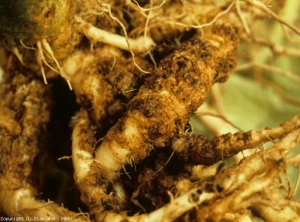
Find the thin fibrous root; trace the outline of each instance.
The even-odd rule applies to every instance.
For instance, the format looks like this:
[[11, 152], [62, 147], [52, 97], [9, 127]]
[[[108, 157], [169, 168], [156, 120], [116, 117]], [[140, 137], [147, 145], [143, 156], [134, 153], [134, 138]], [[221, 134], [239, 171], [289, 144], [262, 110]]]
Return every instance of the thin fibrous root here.
[[[52, 51], [51, 47], [47, 41], [46, 39], [42, 39], [36, 42], [39, 54], [41, 61], [47, 65], [50, 69], [57, 73], [60, 73], [61, 76], [66, 79], [70, 89], [72, 90], [72, 87], [69, 78], [61, 67], [55, 56], [53, 51]], [[44, 52], [48, 53], [46, 54], [56, 65], [58, 69], [57, 70], [50, 65], [45, 57]], [[45, 84], [47, 84], [47, 79], [42, 64], [40, 64], [43, 77]]]
[[81, 32], [85, 35], [90, 39], [94, 41], [99, 42], [105, 43], [116, 47], [127, 51], [131, 51], [135, 53], [145, 53], [155, 46], [155, 44], [151, 38], [147, 36], [142, 36], [138, 38], [134, 39], [129, 38], [128, 37], [126, 41], [126, 37], [111, 33], [107, 31], [99, 29], [91, 24], [86, 22], [77, 16], [76, 19], [80, 24], [79, 32]]
[[[274, 217], [269, 214], [269, 210], [277, 214], [278, 210], [284, 208], [289, 215], [285, 217], [290, 220], [279, 220], [284, 221], [299, 220], [299, 217], [292, 208], [292, 205], [287, 205], [282, 196], [278, 192], [278, 187], [280, 187], [280, 180], [278, 180], [280, 173], [286, 169], [287, 165], [285, 158], [288, 152], [294, 148], [300, 141], [300, 130], [298, 129], [287, 134], [279, 141], [273, 145], [270, 149], [256, 153], [251, 156], [245, 158], [238, 164], [223, 170], [215, 175], [213, 185], [215, 192], [220, 194], [212, 203], [207, 206], [200, 207], [197, 211], [198, 219], [201, 221], [205, 221], [212, 217], [216, 221], [220, 221], [227, 212], [241, 212], [245, 210], [250, 206], [256, 206], [257, 212], [261, 212], [262, 217], [267, 219]], [[269, 202], [273, 199], [272, 195], [277, 195], [276, 202]]]
[[[287, 165], [286, 156], [300, 141], [300, 130], [298, 129], [289, 133], [271, 147], [270, 149], [256, 153], [246, 158], [238, 164], [223, 170], [217, 175], [214, 181], [214, 187], [221, 194], [220, 199], [207, 207], [198, 210], [198, 214], [201, 219], [206, 219], [212, 216], [218, 222], [226, 212], [234, 212], [247, 209], [250, 206], [254, 206], [263, 218], [275, 218], [269, 213], [272, 212], [278, 215], [278, 210], [284, 208], [286, 213], [288, 213], [287, 220], [279, 220], [282, 221], [299, 221], [299, 215], [291, 208], [294, 207], [283, 198], [278, 192], [278, 188], [281, 186], [279, 178], [279, 173], [286, 169]], [[270, 201], [276, 199], [276, 201], [270, 203]], [[279, 214], [277, 218], [282, 218]]]
[[196, 188], [174, 199], [168, 204], [148, 214], [137, 215], [133, 216], [124, 216], [113, 213], [109, 214], [108, 215], [104, 222], [117, 221], [140, 222], [156, 222], [158, 221], [171, 222], [173, 221], [185, 213], [191, 210], [206, 201], [212, 200], [215, 196], [215, 193], [204, 192], [199, 189], [200, 188]]
[[269, 71], [273, 73], [278, 73], [288, 78], [289, 78], [294, 81], [300, 82], [300, 76], [294, 73], [275, 66], [272, 66], [264, 63], [254, 62], [249, 62], [251, 63], [246, 63], [239, 66], [234, 70], [237, 72], [238, 72], [242, 70], [254, 67], [260, 68], [264, 70]]
[[[296, 210], [299, 210], [299, 202], [295, 203], [296, 207], [293, 206], [296, 201], [295, 202], [290, 200], [283, 199], [278, 190], [273, 188], [274, 189], [265, 189], [265, 195], [260, 195], [260, 196], [256, 198], [258, 204], [252, 204], [251, 209], [254, 212], [265, 221], [271, 221], [275, 218], [279, 221], [285, 222], [294, 221], [299, 221], [300, 219], [300, 218]], [[266, 200], [263, 199], [265, 196]]]
[[276, 20], [280, 23], [286, 26], [290, 29], [292, 30], [299, 35], [300, 35], [300, 29], [286, 21], [282, 18], [280, 17], [274, 12], [267, 7], [263, 2], [259, 1], [245, 0], [245, 1], [254, 6], [260, 9], [271, 17]]
[[233, 134], [231, 133], [224, 134], [220, 136], [214, 137], [211, 141], [202, 135], [190, 134], [189, 133], [181, 135], [182, 136], [173, 143], [173, 148], [179, 157], [185, 162], [196, 164], [211, 165], [221, 160], [229, 158], [246, 149], [255, 148], [262, 145], [267, 142], [272, 141], [276, 139], [280, 139], [292, 131], [300, 128], [300, 116], [298, 115], [290, 120], [284, 123], [277, 127], [271, 128], [267, 128], [259, 131], [239, 132]]
[[222, 174], [218, 176], [217, 185], [215, 185], [224, 190], [224, 193], [229, 193], [235, 190], [239, 186], [246, 181], [248, 181], [252, 178], [257, 175], [263, 174], [268, 168], [276, 167], [280, 167], [282, 164], [286, 165], [284, 159], [289, 152], [298, 144], [300, 143], [300, 129], [297, 129], [290, 132], [286, 135], [280, 140], [274, 144], [268, 150], [264, 150], [247, 157], [237, 165], [234, 166], [228, 169]]
[[[277, 43], [277, 44], [270, 41], [270, 39], [262, 38], [257, 37], [253, 35], [254, 36], [250, 36], [243, 34], [241, 35], [241, 39], [243, 39], [248, 42], [252, 42], [267, 46], [268, 47], [270, 48], [275, 55], [283, 55], [295, 57], [300, 57], [300, 50], [298, 49], [288, 47]], [[264, 65], [268, 65], [266, 64], [261, 64]]]
[[[210, 220], [207, 218], [213, 218], [213, 221], [220, 221], [224, 217], [226, 213], [237, 212], [242, 212], [246, 210], [250, 206], [254, 204], [257, 196], [266, 189], [268, 189], [273, 182], [274, 178], [276, 178], [281, 168], [271, 168], [266, 171], [265, 177], [255, 177], [251, 179], [245, 180], [242, 184], [241, 182], [237, 188], [236, 186], [236, 192], [231, 193], [231, 195], [225, 196], [219, 195], [218, 199], [211, 203], [208, 207], [204, 206], [198, 210], [197, 215], [198, 213], [198, 221], [205, 221]], [[232, 179], [229, 177], [224, 179], [226, 181]]]

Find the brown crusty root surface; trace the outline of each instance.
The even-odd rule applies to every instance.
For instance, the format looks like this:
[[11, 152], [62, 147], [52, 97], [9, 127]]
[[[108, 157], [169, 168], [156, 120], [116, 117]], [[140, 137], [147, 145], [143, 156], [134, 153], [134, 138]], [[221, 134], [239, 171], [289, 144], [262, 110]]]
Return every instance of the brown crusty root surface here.
[[[299, 221], [300, 203], [295, 199], [300, 182], [299, 171], [297, 181], [290, 181], [290, 166], [299, 170], [300, 155], [296, 153], [300, 141], [299, 115], [276, 127], [253, 131], [221, 135], [232, 131], [219, 121], [206, 124], [217, 136], [211, 140], [203, 136], [189, 133], [187, 121], [192, 113], [205, 101], [222, 116], [222, 95], [208, 94], [213, 83], [225, 81], [236, 66], [236, 56], [240, 63], [235, 72], [247, 73], [247, 80], [255, 82], [266, 79], [264, 86], [277, 90], [277, 96], [287, 103], [299, 105], [299, 101], [288, 97], [282, 92], [278, 92], [276, 84], [263, 74], [277, 73], [299, 83], [299, 76], [277, 63], [279, 57], [292, 61], [291, 57], [299, 57], [300, 53], [296, 46], [300, 31], [295, 17], [289, 15], [285, 18], [280, 14], [288, 8], [298, 8], [296, 1], [170, 1], [152, 0], [148, 1], [54, 0], [45, 0], [27, 10], [26, 3], [33, 5], [35, 0], [20, 0], [16, 6], [15, 1], [0, 0], [0, 122], [0, 220], [20, 216], [38, 220], [107, 221], [190, 221], [253, 221], [257, 217], [265, 221]], [[57, 86], [58, 74], [65, 78], [73, 90], [81, 109], [71, 121], [72, 139], [72, 160], [74, 171], [71, 166], [64, 175], [70, 176], [74, 174], [74, 180], [53, 196], [43, 186], [53, 183], [38, 177], [50, 174], [58, 168], [54, 163], [71, 162], [70, 156], [53, 156], [50, 164], [38, 155], [53, 154], [62, 146], [70, 151], [69, 136], [67, 141], [56, 135], [65, 132], [58, 130], [54, 138], [45, 138], [53, 133], [48, 126], [56, 121], [51, 103], [62, 98], [50, 97], [51, 90]], [[74, 213], [57, 203], [69, 204], [69, 198], [66, 202], [58, 200], [61, 192], [74, 192]], [[60, 112], [76, 101], [68, 98], [61, 107]], [[46, 143], [54, 141], [62, 145], [44, 149]], [[236, 54], [237, 43], [241, 40], [241, 53]], [[72, 113], [58, 121], [70, 121]], [[52, 176], [64, 183], [68, 179]], [[269, 148], [264, 150], [262, 145], [268, 142]], [[56, 94], [67, 92], [61, 87]], [[257, 118], [262, 118], [262, 114], [258, 113]], [[282, 105], [284, 112], [288, 108]], [[234, 158], [228, 158], [239, 152]]]
[[[100, 146], [95, 147], [95, 158], [93, 158], [93, 147], [96, 141], [90, 141], [94, 134], [86, 118], [86, 113], [82, 111], [80, 119], [73, 132], [73, 158], [75, 169], [75, 180], [81, 192], [82, 199], [90, 208], [90, 213], [100, 221], [105, 220], [107, 212], [103, 212], [105, 206], [108, 205], [118, 211], [127, 197], [119, 180], [119, 171], [127, 164], [133, 165], [140, 162], [148, 156], [153, 147], [165, 147], [170, 146], [175, 138], [184, 132], [184, 128], [189, 116], [204, 102], [213, 83], [225, 81], [236, 62], [236, 50], [238, 43], [237, 29], [228, 24], [221, 24], [213, 27], [210, 33], [203, 36], [197, 35], [183, 44], [171, 54], [161, 61], [159, 66], [140, 89], [137, 95], [129, 102], [126, 114], [111, 128], [101, 142]], [[114, 187], [111, 195], [107, 189], [111, 183]]]
[[300, 116], [298, 115], [280, 125], [280, 126], [272, 128], [266, 128], [259, 131], [238, 132], [233, 134], [231, 133], [221, 135], [216, 137], [211, 140], [207, 139], [205, 136], [196, 134], [188, 133], [182, 135], [174, 142], [172, 146], [174, 150], [179, 157], [182, 161], [187, 162], [198, 165], [199, 164], [208, 166], [216, 163], [221, 160], [227, 159], [233, 156], [246, 149], [255, 148], [260, 146], [269, 141], [280, 139], [285, 136], [290, 132], [296, 129], [300, 129]]
[[115, 171], [119, 171], [123, 165], [137, 163], [144, 159], [154, 147], [165, 147], [171, 145], [174, 138], [184, 132], [184, 127], [190, 114], [192, 113], [204, 102], [213, 83], [225, 81], [234, 67], [236, 62], [236, 50], [238, 43], [238, 37], [235, 28], [228, 24], [224, 24], [213, 26], [211, 33], [204, 36], [197, 35], [185, 43], [178, 49], [161, 61], [159, 66], [152, 75], [140, 89], [139, 92], [130, 102], [126, 113], [122, 119], [118, 121], [116, 125], [111, 128], [99, 146], [95, 151], [95, 159], [106, 169], [113, 173], [107, 177], [114, 179]]
[[[289, 152], [299, 143], [300, 137], [299, 127], [284, 135], [279, 141], [275, 143], [267, 150], [263, 150], [243, 159], [240, 163], [228, 168], [220, 168], [216, 173], [197, 178], [197, 167], [195, 166], [193, 172], [194, 176], [188, 180], [186, 176], [174, 176], [165, 171], [161, 168], [153, 172], [142, 171], [140, 176], [142, 180], [138, 182], [135, 192], [136, 196], [149, 195], [155, 183], [161, 183], [160, 188], [170, 195], [170, 199], [168, 203], [147, 214], [141, 214], [129, 216], [119, 207], [125, 203], [119, 202], [122, 197], [122, 192], [105, 194], [103, 191], [107, 191], [110, 184], [115, 190], [120, 189], [120, 182], [111, 183], [105, 176], [105, 172], [93, 158], [93, 145], [95, 142], [90, 139], [95, 133], [95, 129], [89, 121], [86, 113], [81, 112], [80, 120], [74, 130], [74, 134], [77, 138], [81, 135], [81, 146], [75, 146], [73, 161], [81, 171], [77, 173], [77, 183], [81, 185], [85, 190], [84, 194], [89, 195], [88, 192], [93, 193], [93, 203], [95, 208], [90, 209], [91, 216], [95, 215], [96, 221], [173, 221], [187, 212], [191, 211], [193, 216], [186, 215], [186, 218], [192, 218], [201, 221], [220, 221], [221, 219], [228, 218], [231, 213], [237, 216], [237, 212], [244, 216], [249, 207], [261, 217], [267, 221], [272, 220], [273, 215], [276, 215], [284, 221], [296, 220], [300, 219], [294, 207], [298, 203], [285, 201], [285, 195], [279, 195], [278, 191], [285, 193], [290, 193], [289, 188], [281, 185], [280, 175], [292, 160], [286, 157]], [[280, 135], [284, 130], [278, 130], [282, 127], [272, 128]], [[108, 209], [114, 208], [115, 211], [108, 210], [102, 211], [102, 209], [106, 204]], [[175, 194], [169, 192], [175, 184], [176, 190]], [[288, 215], [283, 218], [281, 213], [283, 209]], [[296, 116], [293, 120], [299, 119]], [[279, 186], [281, 189], [274, 189]], [[163, 188], [163, 183], [167, 186]], [[286, 125], [290, 125], [289, 121]], [[204, 167], [201, 171], [205, 171]], [[140, 204], [137, 200], [136, 204]]]
[[[64, 63], [64, 69], [72, 79], [71, 83], [77, 98], [77, 103], [81, 105], [81, 107], [88, 111], [89, 117], [97, 126], [99, 130], [109, 129], [110, 122], [115, 120], [126, 109], [126, 105], [137, 92], [144, 80], [147, 74], [140, 71], [134, 63], [132, 58], [126, 58], [116, 51], [116, 55], [103, 55], [103, 49], [99, 48], [92, 51], [75, 51]], [[147, 60], [137, 56], [134, 61], [139, 64], [139, 66], [145, 70], [152, 70], [152, 67]]]
[[[23, 68], [17, 69], [18, 63], [13, 63], [13, 65], [5, 70], [7, 73], [1, 83], [0, 94], [0, 163], [0, 211], [9, 217], [16, 217], [45, 218], [46, 216], [57, 219], [63, 215], [71, 217], [76, 221], [88, 221], [88, 218], [70, 211], [50, 201], [44, 201], [36, 199], [38, 195], [37, 191], [35, 187], [37, 181], [33, 178], [36, 178], [33, 167], [34, 161], [41, 147], [45, 146], [45, 141], [47, 133], [47, 124], [49, 121], [52, 100], [50, 94], [52, 89], [48, 86], [45, 86], [43, 82], [32, 78], [33, 75], [27, 70]], [[11, 67], [15, 67], [13, 71]]]

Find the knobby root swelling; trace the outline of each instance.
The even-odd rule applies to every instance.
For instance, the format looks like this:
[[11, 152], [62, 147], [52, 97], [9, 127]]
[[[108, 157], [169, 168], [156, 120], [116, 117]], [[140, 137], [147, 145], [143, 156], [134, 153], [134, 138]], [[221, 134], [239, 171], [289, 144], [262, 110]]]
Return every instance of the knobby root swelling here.
[[[236, 31], [231, 27], [223, 25], [214, 27], [211, 34], [204, 37], [197, 36], [185, 43], [177, 50], [161, 61], [161, 65], [157, 68], [151, 77], [147, 79], [144, 85], [140, 88], [139, 92], [129, 103], [126, 113], [120, 121], [113, 127], [108, 132], [98, 148], [96, 148], [95, 159], [105, 168], [113, 172], [121, 169], [123, 164], [133, 164], [133, 162], [139, 162], [147, 156], [153, 147], [163, 147], [170, 146], [174, 138], [183, 133], [188, 116], [195, 111], [204, 102], [213, 83], [227, 79], [229, 73], [235, 65], [236, 59], [235, 55], [238, 41]], [[114, 176], [107, 175], [111, 180]]]
[[[189, 117], [205, 102], [213, 99], [210, 90], [215, 83], [226, 82], [240, 58], [237, 50], [240, 42], [245, 41], [268, 46], [276, 53], [290, 55], [291, 50], [279, 49], [271, 42], [257, 38], [251, 23], [261, 19], [272, 19], [296, 33], [300, 33], [298, 29], [279, 17], [261, 1], [233, 1], [220, 6], [213, 1], [112, 1], [104, 2], [96, 0], [80, 1], [61, 0], [57, 1], [50, 0], [44, 1], [26, 0], [15, 3], [4, 1], [0, 2], [0, 38], [3, 45], [0, 49], [0, 106], [0, 216], [59, 220], [66, 218], [77, 221], [252, 221], [257, 217], [266, 221], [299, 221], [300, 204], [295, 200], [299, 179], [294, 186], [287, 177], [287, 167], [292, 165], [299, 168], [300, 155], [292, 155], [300, 139], [300, 115], [296, 116], [276, 127], [218, 135], [211, 139], [193, 133], [188, 125]], [[255, 152], [226, 167], [230, 158], [255, 148]], [[282, 6], [279, 1], [274, 3], [274, 11]], [[295, 74], [289, 72], [288, 78], [298, 79]], [[58, 73], [69, 84], [62, 84]], [[295, 49], [291, 56], [300, 56], [299, 52]], [[270, 141], [268, 150], [262, 147]]]
[[[183, 133], [188, 116], [193, 112], [204, 102], [213, 83], [225, 80], [235, 64], [235, 53], [238, 41], [236, 30], [230, 26], [222, 25], [213, 28], [211, 34], [204, 37], [196, 36], [184, 44], [178, 49], [161, 61], [161, 65], [157, 68], [152, 76], [148, 78], [135, 97], [129, 102], [126, 113], [108, 132], [95, 151], [95, 162], [93, 162], [92, 146], [88, 150], [86, 142], [82, 143], [79, 136], [85, 134], [75, 128], [73, 136], [73, 160], [79, 161], [83, 164], [75, 164], [75, 179], [87, 205], [94, 207], [90, 211], [95, 213], [98, 220], [103, 220], [107, 216], [100, 210], [104, 208], [100, 202], [95, 203], [95, 192], [102, 196], [102, 202], [109, 201], [104, 199], [113, 199], [112, 195], [106, 198], [103, 194], [107, 193], [107, 186], [111, 183], [116, 184], [116, 197], [111, 204], [124, 202], [125, 192], [118, 180], [120, 168], [128, 164], [136, 164], [148, 156], [153, 147], [163, 147], [170, 146], [175, 137]], [[90, 168], [97, 167], [107, 182], [100, 185], [95, 184], [95, 172]]]

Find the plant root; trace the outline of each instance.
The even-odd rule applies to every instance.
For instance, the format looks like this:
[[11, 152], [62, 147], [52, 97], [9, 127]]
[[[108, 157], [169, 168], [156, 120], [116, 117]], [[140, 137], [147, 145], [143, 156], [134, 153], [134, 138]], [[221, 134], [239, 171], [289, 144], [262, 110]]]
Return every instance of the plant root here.
[[[235, 65], [235, 52], [238, 42], [236, 30], [232, 27], [224, 24], [213, 28], [212, 33], [206, 37], [197, 36], [183, 45], [169, 56], [161, 61], [161, 65], [157, 68], [152, 76], [147, 79], [145, 85], [140, 89], [138, 94], [129, 102], [127, 112], [121, 120], [109, 130], [108, 134], [101, 140], [101, 145], [95, 149], [95, 160], [92, 159], [92, 152], [95, 142], [83, 142], [84, 138], [91, 138], [94, 133], [85, 132], [90, 126], [80, 130], [80, 125], [86, 123], [80, 121], [75, 128], [73, 136], [73, 157], [77, 178], [76, 182], [82, 194], [82, 200], [89, 206], [94, 206], [89, 210], [92, 215], [96, 210], [97, 220], [105, 220], [109, 213], [103, 213], [103, 207], [98, 200], [95, 206], [94, 193], [98, 193], [97, 197], [101, 196], [102, 203], [108, 202], [113, 197], [107, 193], [107, 187], [111, 182], [115, 187], [114, 196], [117, 202], [124, 202], [124, 197], [122, 189], [118, 184], [119, 171], [127, 164], [132, 165], [141, 161], [149, 154], [153, 146], [162, 147], [170, 145], [174, 137], [184, 132], [184, 126], [187, 121], [188, 115], [195, 111], [205, 100], [209, 90], [214, 82], [223, 82]], [[96, 177], [104, 181], [101, 186], [95, 184]], [[188, 95], [193, 95], [187, 101]], [[192, 89], [197, 90], [192, 93]]]
[[[249, 206], [255, 206], [263, 212], [267, 215], [269, 210], [286, 208], [286, 212], [290, 213], [287, 218], [299, 220], [299, 217], [292, 208], [286, 207], [289, 205], [282, 205], [281, 200], [285, 200], [283, 196], [278, 196], [278, 187], [280, 187], [279, 173], [286, 168], [286, 164], [285, 157], [292, 148], [299, 143], [300, 137], [300, 131], [298, 129], [291, 132], [284, 137], [267, 150], [261, 151], [243, 159], [240, 163], [222, 171], [216, 175], [213, 184], [213, 189], [217, 190], [220, 194], [220, 201], [214, 201], [214, 203], [208, 207], [200, 208], [197, 213], [200, 219], [204, 221], [208, 219], [213, 219], [213, 221], [219, 221], [226, 212], [238, 212], [242, 210], [246, 210]], [[277, 195], [277, 200], [270, 205], [269, 198], [273, 195]], [[272, 188], [269, 192], [273, 193], [272, 195], [268, 194], [270, 187]]]
[[221, 135], [214, 138], [210, 141], [205, 137], [201, 135], [192, 134], [190, 133], [184, 134], [174, 142], [172, 146], [177, 155], [185, 162], [195, 164], [212, 165], [218, 162], [218, 161], [230, 158], [242, 151], [247, 149], [259, 147], [260, 146], [267, 142], [282, 138], [292, 131], [300, 128], [300, 115], [294, 117], [289, 121], [285, 122], [278, 127], [271, 128], [267, 128], [259, 131], [239, 132], [233, 134], [231, 133]]
[[[300, 142], [300, 118], [292, 104], [299, 105], [295, 94], [299, 80], [293, 59], [299, 57], [298, 38], [300, 34], [296, 12], [300, 5], [286, 1], [204, 1], [126, 0], [122, 1], [78, 0], [45, 0], [36, 4], [34, 0], [22, 0], [18, 4], [0, 0], [0, 66], [0, 219], [23, 217], [38, 220], [113, 221], [252, 221], [257, 217], [266, 221], [299, 221], [300, 204], [295, 200], [299, 197], [300, 171], [300, 155], [296, 147]], [[271, 117], [277, 110], [268, 111], [267, 120], [260, 117], [267, 113], [252, 114], [260, 121], [261, 130], [241, 131], [243, 124], [236, 126], [230, 122], [229, 118], [244, 114], [234, 110], [229, 115], [227, 108], [241, 108], [245, 105], [229, 99], [227, 92], [237, 91], [244, 86], [231, 89], [232, 82], [213, 88], [214, 83], [225, 81], [234, 70], [246, 75], [242, 81], [251, 101], [259, 98], [269, 104], [280, 100], [277, 105], [284, 123], [274, 128], [262, 128], [279, 116]], [[278, 92], [278, 98], [254, 94], [252, 82], [274, 90], [285, 89], [284, 93]], [[198, 116], [206, 129], [203, 133], [201, 123], [194, 121], [193, 114], [210, 116], [206, 119]], [[66, 79], [75, 91], [71, 93], [60, 76]], [[288, 8], [294, 8], [291, 14], [284, 16]], [[194, 135], [195, 131], [208, 136]], [[283, 118], [287, 116], [295, 116], [289, 120]], [[211, 131], [215, 137], [209, 140]], [[69, 139], [72, 130], [72, 145]], [[264, 149], [265, 144], [271, 147]]]
[[20, 183], [20, 181], [12, 181], [12, 178], [3, 178], [3, 176], [0, 180], [0, 184], [2, 188], [0, 192], [1, 203], [0, 204], [0, 211], [5, 213], [8, 217], [25, 218], [29, 218], [33, 220], [45, 220], [45, 218], [50, 219], [54, 221], [58, 221], [67, 218], [72, 218], [72, 221], [81, 222], [89, 222], [90, 220], [88, 216], [86, 215], [77, 214], [62, 207], [58, 205], [53, 202], [47, 202], [36, 199], [36, 192], [33, 187], [28, 184]]
[[90, 39], [94, 42], [100, 42], [108, 44], [127, 51], [131, 51], [135, 53], [145, 53], [155, 46], [155, 44], [151, 38], [142, 36], [138, 38], [134, 39], [132, 39], [128, 38], [126, 41], [126, 37], [120, 36], [98, 28], [89, 23], [86, 22], [79, 18], [76, 19], [80, 23], [79, 27], [79, 31]]
[[[89, 112], [89, 118], [97, 125], [98, 129], [108, 128], [112, 123], [109, 122], [113, 120], [125, 110], [125, 106], [136, 93], [136, 92], [140, 87], [147, 75], [138, 69], [131, 58], [128, 59], [121, 55], [117, 55], [113, 57], [107, 56], [105, 57], [101, 56], [103, 50], [95, 50], [87, 56], [82, 52], [75, 53], [66, 60], [63, 68], [66, 74], [70, 76], [71, 82], [77, 97], [77, 102], [85, 109]], [[153, 69], [149, 63], [144, 59], [136, 56], [135, 60], [142, 69], [149, 70]]]
[[[90, 209], [90, 213], [94, 216], [96, 220], [103, 221], [120, 221], [124, 220], [131, 221], [171, 221], [205, 201], [213, 198], [214, 194], [210, 193], [202, 192], [198, 189], [194, 189], [173, 200], [167, 205], [149, 214], [145, 214], [132, 216], [127, 216], [123, 213], [119, 214], [112, 211], [105, 211], [103, 206], [108, 205], [116, 210], [116, 206], [122, 206], [123, 203], [119, 202], [121, 198], [125, 198], [124, 193], [123, 196], [118, 188], [118, 184], [108, 180], [103, 175], [103, 170], [97, 161], [93, 159], [92, 151], [93, 152], [92, 146], [96, 142], [90, 140], [95, 131], [89, 124], [90, 124], [87, 118], [87, 113], [82, 110], [80, 114], [80, 119], [74, 130], [73, 138], [73, 160], [75, 168], [75, 178], [76, 182], [80, 188], [85, 199], [89, 198], [89, 201], [94, 203]], [[115, 194], [105, 194], [105, 190], [107, 193], [107, 188], [111, 184], [114, 186]], [[101, 186], [95, 182], [101, 179]], [[177, 206], [181, 206], [179, 210]]]
[[[107, 169], [114, 171], [120, 170], [123, 164], [130, 164], [132, 159], [138, 162], [145, 158], [152, 149], [150, 144], [159, 147], [167, 146], [176, 135], [182, 134], [188, 115], [195, 111], [204, 101], [213, 82], [224, 81], [235, 64], [235, 58], [234, 54], [238, 42], [235, 37], [236, 33], [234, 28], [225, 25], [221, 25], [214, 28], [212, 36], [206, 38], [196, 37], [182, 46], [168, 57], [161, 61], [161, 65], [156, 69], [154, 74], [148, 79], [137, 95], [130, 102], [128, 106], [127, 115], [110, 130], [100, 145], [96, 150], [96, 160], [100, 163]], [[218, 53], [219, 47], [222, 47], [222, 53], [211, 58], [212, 53]], [[195, 94], [190, 91], [197, 88]], [[102, 158], [105, 156], [111, 156], [111, 158]], [[194, 95], [187, 100], [190, 95]]]
[[[13, 71], [10, 69], [5, 69], [7, 73], [2, 81], [2, 85], [0, 93], [0, 105], [1, 109], [0, 114], [0, 159], [1, 163], [0, 168], [0, 211], [11, 217], [16, 217], [45, 218], [45, 215], [56, 219], [62, 216], [71, 217], [76, 221], [89, 221], [89, 219], [63, 208], [52, 202], [48, 202], [36, 200], [37, 192], [32, 186], [37, 182], [32, 179], [34, 174], [33, 164], [34, 160], [38, 153], [40, 147], [45, 145], [46, 129], [46, 125], [49, 120], [49, 114], [51, 103], [50, 90], [40, 81], [32, 79], [32, 75], [25, 69], [17, 71]], [[20, 71], [28, 75], [16, 74]]]

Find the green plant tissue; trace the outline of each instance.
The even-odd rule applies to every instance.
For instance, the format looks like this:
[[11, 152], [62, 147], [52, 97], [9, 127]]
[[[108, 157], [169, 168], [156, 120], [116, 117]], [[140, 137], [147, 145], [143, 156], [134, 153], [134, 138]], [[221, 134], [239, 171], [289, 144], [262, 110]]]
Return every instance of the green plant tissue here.
[[[237, 74], [233, 74], [226, 83], [225, 89], [222, 93], [227, 118], [235, 124], [245, 131], [249, 130], [260, 129], [267, 126], [271, 127], [276, 126], [283, 122], [288, 120], [295, 115], [299, 113], [299, 107], [288, 103], [282, 99], [274, 92], [270, 88], [262, 86], [255, 81]], [[300, 90], [298, 89], [300, 96]]]

